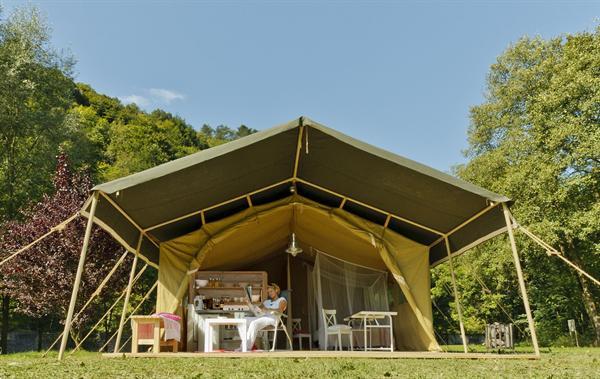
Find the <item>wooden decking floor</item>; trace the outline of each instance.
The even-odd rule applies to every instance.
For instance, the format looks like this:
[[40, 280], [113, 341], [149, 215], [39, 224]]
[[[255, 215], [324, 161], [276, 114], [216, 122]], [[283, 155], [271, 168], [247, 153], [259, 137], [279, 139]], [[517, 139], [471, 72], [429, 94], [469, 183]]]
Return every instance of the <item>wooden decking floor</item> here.
[[432, 352], [406, 352], [400, 351], [392, 352], [336, 351], [295, 351], [281, 350], [283, 351], [268, 352], [266, 351], [241, 353], [243, 352], [214, 352], [210, 353], [198, 352], [185, 352], [171, 353], [167, 352], [155, 353], [104, 353], [102, 358], [120, 358], [124, 357], [137, 358], [303, 358], [332, 358], [399, 359], [403, 358], [418, 359], [514, 359], [529, 360], [540, 359], [534, 354], [464, 353]]

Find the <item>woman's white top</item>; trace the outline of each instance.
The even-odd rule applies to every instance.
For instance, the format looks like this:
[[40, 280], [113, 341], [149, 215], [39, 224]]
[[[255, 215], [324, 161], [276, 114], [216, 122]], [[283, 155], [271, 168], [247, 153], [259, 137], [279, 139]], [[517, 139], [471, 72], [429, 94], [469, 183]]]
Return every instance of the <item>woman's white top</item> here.
[[279, 297], [275, 300], [267, 299], [263, 302], [263, 306], [268, 309], [278, 310], [280, 308], [280, 304], [283, 302], [286, 302], [286, 299], [283, 297]]

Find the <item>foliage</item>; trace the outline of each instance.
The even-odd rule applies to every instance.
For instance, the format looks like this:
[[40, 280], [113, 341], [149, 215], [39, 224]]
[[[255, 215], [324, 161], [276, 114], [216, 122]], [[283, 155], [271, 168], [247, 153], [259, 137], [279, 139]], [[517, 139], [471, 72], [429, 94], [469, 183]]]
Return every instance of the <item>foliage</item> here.
[[134, 104], [122, 105], [118, 99], [96, 93], [89, 85], [77, 84], [76, 102], [69, 112], [68, 123], [71, 129], [77, 131], [68, 145], [69, 154], [74, 157], [77, 166], [90, 167], [98, 181], [107, 181], [141, 171], [213, 146], [227, 142], [257, 131], [242, 125], [236, 131], [224, 125], [213, 128], [206, 124], [198, 132], [180, 117], [158, 109], [149, 113], [142, 111]]
[[17, 214], [17, 210], [32, 199], [36, 199], [50, 188], [52, 169], [55, 163], [51, 158], [57, 154], [59, 145], [66, 135], [66, 130], [62, 127], [64, 117], [69, 106], [73, 87], [71, 76], [73, 60], [54, 51], [49, 44], [49, 30], [36, 8], [22, 8], [17, 10], [7, 19], [0, 22], [0, 143], [2, 147], [0, 151], [0, 220], [13, 219]]
[[[15, 302], [15, 311], [33, 318], [62, 319], [68, 307], [87, 219], [79, 217], [67, 225], [62, 231], [53, 233], [0, 268], [2, 275], [2, 293], [11, 297]], [[22, 221], [7, 221], [0, 229], [0, 251], [14, 251], [39, 237], [81, 209], [91, 187], [90, 175], [71, 173], [65, 153], [58, 157], [58, 163], [53, 182], [55, 190], [52, 195], [44, 195], [42, 201], [23, 211]], [[98, 227], [94, 227], [90, 241], [89, 255], [87, 256], [77, 310], [88, 299], [124, 251], [112, 237]], [[124, 286], [128, 277], [129, 258], [115, 273], [104, 290], [100, 301], [113, 298]], [[96, 315], [100, 307], [96, 301], [76, 321], [76, 325], [84, 324]]]
[[208, 147], [216, 146], [251, 134], [257, 131], [242, 124], [236, 131], [224, 125], [220, 125], [215, 128], [210, 127], [208, 124], [204, 124], [201, 128], [198, 136], [202, 144]]
[[[488, 78], [486, 102], [471, 109], [471, 125], [469, 131], [468, 163], [457, 168], [456, 173], [462, 178], [515, 199], [512, 210], [517, 220], [551, 244], [561, 249], [567, 257], [596, 277], [600, 276], [600, 127], [600, 28], [593, 31], [546, 40], [539, 38], [523, 38], [502, 54], [491, 68]], [[566, 319], [574, 318], [582, 332], [595, 336], [596, 343], [600, 342], [600, 320], [597, 309], [600, 292], [557, 259], [549, 257], [530, 241], [517, 234], [519, 248], [540, 339], [545, 344], [567, 334]], [[522, 302], [516, 292], [517, 284], [506, 240], [498, 239], [478, 248], [465, 259], [458, 261], [458, 280], [463, 299], [467, 329], [480, 332], [485, 321], [506, 319], [473, 276], [476, 272], [493, 290], [514, 320], [524, 319]], [[435, 276], [436, 281], [444, 280], [439, 276]]]

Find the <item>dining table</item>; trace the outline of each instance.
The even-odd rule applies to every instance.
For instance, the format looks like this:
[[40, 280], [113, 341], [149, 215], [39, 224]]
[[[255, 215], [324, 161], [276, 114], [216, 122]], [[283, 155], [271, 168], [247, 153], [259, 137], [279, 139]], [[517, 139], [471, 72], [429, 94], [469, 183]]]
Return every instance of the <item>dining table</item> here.
[[[362, 330], [364, 338], [364, 351], [385, 350], [394, 351], [394, 347], [393, 326], [392, 317], [397, 316], [397, 312], [389, 311], [368, 311], [364, 310], [353, 314], [350, 316], [343, 319], [349, 324], [358, 321], [360, 326], [359, 331]], [[384, 346], [373, 348], [372, 345], [372, 333], [374, 329], [385, 330], [385, 329], [389, 330], [390, 344], [389, 346]], [[367, 343], [367, 335], [369, 335], [369, 343]]]

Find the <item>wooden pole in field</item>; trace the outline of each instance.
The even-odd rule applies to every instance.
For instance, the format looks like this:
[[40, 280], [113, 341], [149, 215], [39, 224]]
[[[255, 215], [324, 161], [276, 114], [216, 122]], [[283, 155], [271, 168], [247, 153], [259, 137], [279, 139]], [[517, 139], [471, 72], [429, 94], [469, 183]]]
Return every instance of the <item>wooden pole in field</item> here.
[[88, 248], [93, 222], [98, 201], [98, 193], [94, 192], [91, 204], [90, 212], [86, 228], [78, 266], [75, 280], [67, 315], [58, 357], [58, 360], [62, 360], [69, 337], [72, 321], [72, 319], [76, 303], [79, 288], [84, 268], [85, 260]]
[[462, 316], [462, 310], [460, 304], [458, 290], [456, 282], [454, 269], [453, 260], [449, 243], [448, 236], [444, 236], [445, 241], [447, 253], [449, 257], [449, 262], [451, 274], [451, 277], [456, 306], [459, 320], [459, 324], [464, 353], [468, 353], [467, 343], [465, 331]]
[[143, 238], [143, 234], [141, 232], [140, 235], [137, 246], [136, 251], [132, 265], [125, 297], [123, 307], [116, 340], [114, 349], [114, 353], [118, 353], [122, 335], [123, 328], [127, 311], [130, 296], [136, 269], [141, 243]]
[[527, 293], [523, 274], [517, 249], [513, 231], [513, 227], [510, 216], [511, 215], [507, 205], [504, 202], [502, 205], [509, 238], [510, 244], [517, 273], [521, 293], [527, 317], [535, 354], [537, 356], [541, 355], [540, 354], [536, 333]]

